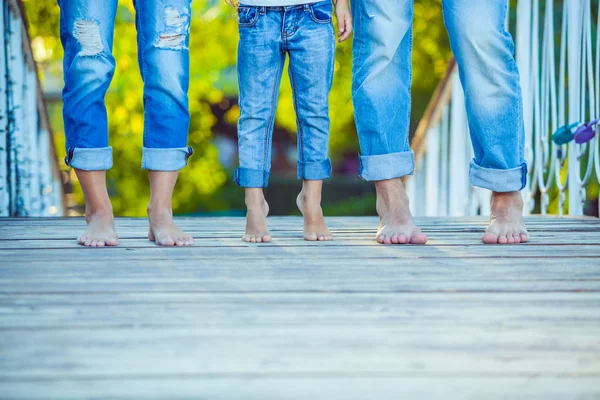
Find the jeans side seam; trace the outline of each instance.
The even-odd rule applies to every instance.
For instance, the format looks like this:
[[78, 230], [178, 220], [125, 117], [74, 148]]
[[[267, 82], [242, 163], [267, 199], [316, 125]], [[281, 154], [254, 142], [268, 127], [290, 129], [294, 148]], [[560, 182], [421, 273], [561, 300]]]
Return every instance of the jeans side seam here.
[[291, 57], [290, 59], [290, 66], [289, 71], [290, 77], [290, 81], [292, 89], [294, 109], [296, 114], [296, 118], [298, 129], [298, 148], [300, 155], [299, 160], [302, 167], [302, 176], [304, 177], [305, 172], [304, 157], [304, 142], [302, 126], [298, 111], [297, 100], [297, 96], [293, 71], [291, 65]]
[[[139, 0], [134, 0], [134, 4], [136, 13], [136, 33], [139, 37], [138, 46], [138, 57], [140, 61], [140, 73], [143, 81], [145, 81], [146, 73], [146, 61], [144, 55], [144, 51], [146, 44], [144, 36], [142, 32], [141, 26], [142, 12], [142, 7]], [[143, 146], [149, 146], [154, 144], [152, 143], [146, 143], [148, 128], [148, 118], [144, 117]], [[144, 92], [142, 96], [142, 101], [145, 113], [147, 106], [147, 100], [144, 87]]]
[[266, 125], [265, 136], [263, 142], [264, 151], [263, 154], [263, 170], [266, 171], [267, 169], [269, 147], [269, 137], [271, 134], [273, 128], [274, 130], [275, 110], [276, 106], [277, 86], [277, 82], [280, 78], [282, 67], [281, 56], [280, 58], [277, 73], [274, 78], [272, 89], [272, 93], [271, 112], [268, 123]]
[[[411, 117], [412, 103], [412, 90], [413, 68], [411, 64], [410, 69], [409, 77], [408, 98], [408, 120], [409, 122]], [[410, 49], [408, 57], [409, 60], [412, 60], [413, 48], [413, 43], [414, 37], [413, 35], [414, 23], [411, 22], [409, 35], [410, 41]], [[407, 126], [407, 131], [405, 136], [404, 149], [410, 150], [410, 143], [409, 139], [410, 133], [410, 122]], [[412, 6], [411, 21], [414, 21], [414, 0], [412, 0]]]

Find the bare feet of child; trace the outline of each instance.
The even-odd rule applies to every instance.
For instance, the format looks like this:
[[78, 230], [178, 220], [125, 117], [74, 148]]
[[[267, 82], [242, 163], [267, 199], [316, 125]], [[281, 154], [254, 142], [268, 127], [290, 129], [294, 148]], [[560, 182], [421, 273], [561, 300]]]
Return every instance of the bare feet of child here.
[[261, 188], [245, 188], [245, 202], [247, 207], [246, 226], [245, 234], [242, 238], [243, 241], [252, 243], [271, 242], [271, 236], [267, 226], [266, 219], [269, 212], [269, 207], [265, 199]]
[[327, 241], [332, 240], [332, 236], [324, 220], [321, 204], [321, 198], [322, 180], [304, 180], [302, 190], [297, 198], [297, 205], [304, 218], [304, 239], [308, 241]]

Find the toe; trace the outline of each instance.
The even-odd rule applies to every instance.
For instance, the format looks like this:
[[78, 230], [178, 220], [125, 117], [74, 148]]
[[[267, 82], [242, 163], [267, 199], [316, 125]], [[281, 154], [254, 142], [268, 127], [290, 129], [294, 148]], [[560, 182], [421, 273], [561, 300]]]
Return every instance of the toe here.
[[410, 240], [411, 245], [412, 244], [416, 244], [420, 245], [425, 244], [427, 243], [428, 239], [427, 235], [421, 232], [420, 232], [413, 234]]
[[271, 236], [269, 235], [264, 235], [262, 238], [263, 242], [270, 242], [271, 240]]
[[399, 243], [399, 239], [398, 235], [393, 235], [391, 238], [391, 242], [394, 244], [398, 244]]
[[317, 241], [318, 239], [318, 237], [316, 233], [305, 233], [304, 238], [308, 241]]
[[385, 239], [385, 235], [378, 235], [376, 238], [377, 242], [381, 244], [383, 244]]
[[497, 244], [499, 241], [499, 239], [497, 235], [493, 233], [489, 232], [487, 232], [483, 235], [482, 239], [483, 243], [488, 244]]
[[179, 238], [176, 240], [175, 241], [175, 245], [178, 246], [182, 246], [184, 245], [184, 241]]
[[83, 235], [78, 238], [78, 243], [84, 245], [85, 245], [86, 242], [88, 238], [84, 235]]
[[514, 243], [518, 243], [517, 244], [521, 242], [520, 235], [518, 234], [513, 234]]
[[84, 243], [85, 246], [91, 246], [93, 240], [92, 239], [88, 237]]
[[499, 236], [498, 239], [498, 243], [501, 244], [507, 244], [508, 242], [508, 240], [506, 236]]
[[105, 241], [104, 239], [102, 240], [98, 240], [97, 243], [97, 247], [104, 247], [105, 245]]
[[319, 236], [318, 234], [318, 239], [319, 241], [323, 241], [325, 240], [325, 236], [321, 234]]
[[258, 243], [262, 243], [262, 238], [261, 236], [257, 236], [256, 238], [256, 242]]
[[384, 239], [384, 244], [392, 244], [391, 239], [389, 236], [386, 236]]
[[256, 243], [256, 237], [252, 236], [250, 239], [251, 244], [252, 243]]
[[398, 243], [400, 244], [404, 244], [408, 243], [408, 237], [406, 235], [402, 234], [398, 236]]
[[106, 240], [106, 245], [109, 246], [116, 246], [118, 243], [118, 239], [114, 238], [110, 238]]
[[521, 243], [525, 243], [528, 242], [528, 235], [523, 233], [520, 234]]
[[167, 247], [173, 246], [175, 245], [175, 241], [170, 237], [166, 237], [168, 238], [162, 239], [159, 241], [160, 245], [165, 246], [169, 246]]
[[515, 243], [514, 238], [515, 237], [511, 234], [509, 234], [505, 237], [507, 238], [507, 243], [509, 244], [513, 244]]

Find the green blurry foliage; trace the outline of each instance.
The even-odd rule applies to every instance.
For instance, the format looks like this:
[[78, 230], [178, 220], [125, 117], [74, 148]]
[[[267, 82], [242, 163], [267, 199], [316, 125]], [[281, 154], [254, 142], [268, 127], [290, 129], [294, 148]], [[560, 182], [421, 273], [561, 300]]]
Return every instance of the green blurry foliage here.
[[[179, 213], [225, 210], [240, 205], [239, 201], [227, 199], [224, 194], [239, 193], [231, 189], [231, 171], [225, 171], [218, 161], [218, 152], [211, 140], [216, 119], [211, 110], [211, 105], [218, 104], [225, 98], [237, 98], [235, 66], [238, 36], [235, 10], [223, 1], [207, 0], [193, 0], [192, 5], [192, 18], [190, 42], [191, 65], [189, 98], [191, 117], [189, 141], [195, 152], [186, 168], [181, 171], [173, 202], [174, 212]], [[117, 62], [116, 72], [106, 98], [109, 120], [110, 143], [114, 153], [114, 167], [108, 173], [108, 183], [115, 214], [127, 216], [144, 216], [149, 194], [149, 186], [146, 173], [140, 169], [143, 127], [142, 83], [138, 68], [134, 9], [131, 0], [120, 0], [115, 27], [113, 53]], [[441, 0], [421, 0], [415, 3], [413, 95], [413, 110], [411, 124], [414, 128], [422, 114], [437, 83], [443, 74], [450, 55], [448, 41], [441, 15]], [[359, 152], [353, 118], [353, 109], [351, 99], [351, 75], [352, 69], [351, 40], [337, 46], [334, 83], [330, 98], [331, 132], [330, 151], [334, 164], [343, 154]], [[59, 9], [55, 0], [24, 0], [29, 21], [29, 28], [37, 61], [44, 65], [46, 73], [61, 77], [62, 72], [60, 61], [63, 54], [59, 37]], [[284, 74], [275, 122], [295, 136], [296, 122], [288, 76]], [[64, 159], [64, 139], [59, 106], [50, 108], [59, 158]], [[240, 110], [234, 105], [227, 114], [226, 120], [235, 125]], [[74, 201], [83, 205], [83, 197], [73, 174], [74, 183]]]

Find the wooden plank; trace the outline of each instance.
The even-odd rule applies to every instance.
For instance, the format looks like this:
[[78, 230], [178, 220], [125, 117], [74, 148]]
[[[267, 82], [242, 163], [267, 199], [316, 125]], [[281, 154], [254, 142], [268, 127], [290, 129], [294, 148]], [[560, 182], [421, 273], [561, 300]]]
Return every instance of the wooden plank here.
[[242, 325], [236, 330], [210, 326], [209, 319], [204, 327], [165, 328], [121, 327], [117, 329], [76, 329], [33, 331], [3, 331], [0, 341], [3, 351], [0, 361], [1, 375], [6, 379], [46, 379], [102, 377], [120, 377], [124, 379], [141, 375], [156, 375], [254, 373], [325, 374], [337, 371], [353, 374], [394, 372], [399, 373], [461, 374], [473, 373], [502, 374], [507, 372], [529, 374], [594, 374], [600, 376], [600, 327], [559, 326], [552, 329], [542, 329], [533, 324], [511, 327], [456, 324], [453, 329], [417, 323], [409, 325], [397, 324], [378, 326], [359, 325], [352, 328], [309, 326], [303, 328], [279, 326], [258, 327]]
[[456, 323], [482, 328], [489, 327], [516, 328], [535, 325], [539, 329], [555, 329], [559, 327], [575, 327], [580, 330], [597, 328], [600, 324], [600, 293], [468, 293], [390, 294], [308, 293], [142, 293], [128, 292], [124, 293], [68, 293], [50, 294], [0, 295], [0, 335], [7, 330], [31, 330], [102, 329], [126, 327], [164, 328], [173, 327], [217, 327], [236, 330], [249, 326], [260, 327], [276, 326], [295, 327], [300, 330], [307, 326], [313, 326], [351, 329], [355, 326], [409, 326], [418, 324], [430, 327], [452, 329]]
[[[359, 262], [365, 258], [420, 259], [443, 258], [463, 259], [480, 258], [490, 259], [497, 258], [519, 258], [523, 257], [556, 258], [593, 258], [597, 260], [600, 255], [600, 245], [572, 245], [498, 246], [474, 246], [466, 245], [440, 246], [382, 246], [377, 244], [362, 246], [350, 246], [316, 243], [312, 246], [280, 246], [275, 242], [271, 244], [247, 244], [240, 241], [239, 244], [226, 247], [227, 258], [231, 260], [242, 260], [249, 263], [264, 262], [275, 260], [288, 260], [292, 258], [302, 258], [310, 261], [323, 258], [330, 259], [335, 263]], [[223, 259], [223, 247], [215, 242], [215, 246], [169, 248], [154, 246], [139, 248], [121, 246], [107, 249], [77, 247], [60, 249], [41, 249], [34, 251], [22, 251], [18, 249], [2, 250], [0, 254], [0, 265], [5, 265], [11, 262], [23, 260], [57, 262], [76, 259], [83, 261], [101, 258], [107, 262], [123, 259], [135, 260], [137, 262], [160, 259], [174, 261], [188, 259]], [[486, 265], [483, 260], [480, 265]]]
[[482, 374], [443, 375], [403, 374], [391, 372], [383, 376], [366, 373], [358, 374], [314, 374], [266, 376], [261, 374], [231, 374], [227, 377], [210, 375], [144, 376], [127, 379], [114, 378], [110, 379], [93, 378], [85, 379], [75, 379], [0, 381], [0, 393], [10, 393], [10, 399], [23, 399], [42, 398], [50, 400], [120, 399], [127, 400], [139, 399], [154, 400], [174, 399], [249, 400], [287, 400], [310, 399], [345, 400], [396, 400], [400, 398], [433, 400], [492, 399], [554, 400], [595, 399], [600, 397], [597, 375], [555, 374], [507, 374], [499, 377]]
[[[303, 240], [302, 232], [283, 231], [278, 233], [273, 232], [273, 242], [261, 244], [261, 246], [377, 246], [374, 232], [333, 232], [335, 240], [321, 243], [316, 243]], [[528, 246], [539, 245], [600, 245], [600, 232], [593, 231], [581, 235], [570, 233], [559, 232], [531, 234]], [[67, 233], [58, 238], [46, 238], [33, 240], [29, 239], [17, 238], [0, 240], [0, 250], [15, 249], [27, 250], [59, 248], [82, 248], [77, 243], [75, 237], [68, 237]], [[429, 236], [428, 246], [460, 245], [483, 246], [481, 240], [482, 232], [462, 232], [458, 235], [454, 232], [431, 232]], [[199, 232], [193, 234], [195, 241], [194, 247], [234, 246], [249, 245], [241, 242], [242, 231], [237, 234], [233, 232]], [[120, 236], [120, 246], [135, 248], [157, 247], [154, 243], [149, 241], [143, 233], [129, 232]]]

